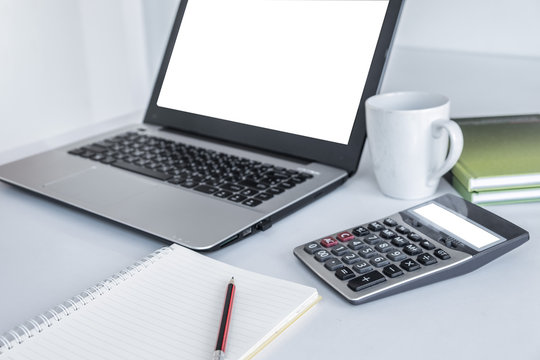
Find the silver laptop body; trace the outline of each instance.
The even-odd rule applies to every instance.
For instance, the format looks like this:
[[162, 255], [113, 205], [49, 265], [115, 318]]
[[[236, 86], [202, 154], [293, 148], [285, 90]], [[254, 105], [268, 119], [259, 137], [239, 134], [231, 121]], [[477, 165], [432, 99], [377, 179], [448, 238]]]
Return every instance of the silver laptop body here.
[[[267, 229], [278, 220], [339, 186], [356, 171], [365, 138], [364, 115], [364, 100], [376, 92], [399, 13], [401, 1], [374, 1], [384, 4], [384, 12], [374, 29], [377, 41], [370, 54], [365, 81], [355, 87], [357, 100], [348, 138], [343, 141], [327, 140], [281, 130], [272, 126], [248, 124], [225, 116], [221, 118], [210, 111], [204, 114], [204, 103], [192, 107], [203, 106], [202, 112], [185, 111], [175, 105], [176, 93], [166, 102], [163, 97], [165, 86], [176, 80], [168, 78], [175, 59], [184, 59], [182, 52], [184, 44], [180, 39], [184, 35], [183, 24], [193, 32], [197, 31], [197, 13], [206, 11], [200, 4], [218, 4], [212, 0], [190, 0], [181, 2], [161, 68], [143, 123], [133, 125], [0, 166], [0, 179], [9, 183], [125, 225], [196, 250], [216, 249], [244, 238], [258, 231]], [[175, 168], [169, 168], [170, 176], [162, 178], [150, 168], [146, 174], [142, 165], [130, 172], [129, 164], [119, 165], [120, 160], [104, 161], [104, 156], [84, 156], [84, 149], [96, 149], [107, 141], [109, 145], [122, 137], [141, 139], [152, 139], [153, 143], [180, 144], [191, 149], [205, 148], [212, 154], [227, 154], [238, 161], [252, 164], [273, 175], [287, 174], [288, 178], [278, 178], [260, 185], [249, 186], [244, 174], [231, 185], [231, 180], [208, 185], [200, 177], [196, 186], [189, 186], [176, 180]], [[318, 3], [314, 2], [286, 2], [265, 2], [282, 5], [274, 10], [282, 13], [288, 9], [283, 3]], [[228, 16], [222, 11], [214, 16]], [[241, 0], [235, 6], [243, 6]], [[320, 71], [332, 71], [331, 67]], [[254, 109], [262, 113], [266, 109]], [[271, 97], [267, 103], [272, 106]]]

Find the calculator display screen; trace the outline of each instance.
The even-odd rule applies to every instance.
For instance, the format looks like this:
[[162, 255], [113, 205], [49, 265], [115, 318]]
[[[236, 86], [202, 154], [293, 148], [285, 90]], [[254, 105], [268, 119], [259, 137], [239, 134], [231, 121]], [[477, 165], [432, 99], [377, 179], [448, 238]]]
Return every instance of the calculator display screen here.
[[459, 239], [477, 250], [482, 250], [504, 240], [505, 239], [494, 234], [464, 218], [448, 210], [437, 204], [432, 202], [421, 206], [412, 210], [412, 212], [426, 219], [435, 226], [440, 228], [446, 232], [453, 235]]

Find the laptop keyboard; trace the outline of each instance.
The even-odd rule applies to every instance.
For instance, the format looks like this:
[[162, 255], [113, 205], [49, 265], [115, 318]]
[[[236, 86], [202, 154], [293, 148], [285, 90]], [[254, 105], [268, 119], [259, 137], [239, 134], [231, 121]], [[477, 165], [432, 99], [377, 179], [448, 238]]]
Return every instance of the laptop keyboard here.
[[132, 132], [127, 133], [79, 148], [68, 151], [69, 154], [79, 156], [164, 181], [168, 183], [224, 199], [250, 207], [254, 207], [312, 178], [311, 174], [281, 167], [182, 143], [166, 139]]

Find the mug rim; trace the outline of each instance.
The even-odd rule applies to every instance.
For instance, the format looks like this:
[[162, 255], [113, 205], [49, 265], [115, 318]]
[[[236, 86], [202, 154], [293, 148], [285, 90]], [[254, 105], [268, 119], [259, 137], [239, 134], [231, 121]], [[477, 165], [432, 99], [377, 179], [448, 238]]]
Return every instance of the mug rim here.
[[[365, 105], [370, 108], [380, 110], [394, 112], [400, 112], [423, 111], [430, 110], [449, 105], [450, 99], [446, 96], [435, 92], [419, 91], [400, 91], [396, 92], [388, 92], [374, 95], [367, 99]], [[417, 102], [414, 104], [410, 104], [413, 100]]]

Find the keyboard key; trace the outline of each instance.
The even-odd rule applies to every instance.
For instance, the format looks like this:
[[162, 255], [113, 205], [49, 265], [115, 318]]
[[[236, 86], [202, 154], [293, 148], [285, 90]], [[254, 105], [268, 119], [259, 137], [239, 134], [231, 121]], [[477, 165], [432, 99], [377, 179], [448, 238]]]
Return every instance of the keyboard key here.
[[255, 189], [260, 191], [265, 190], [269, 188], [269, 186], [265, 184], [259, 183], [255, 181], [247, 179], [246, 179], [239, 182], [238, 183], [239, 185], [244, 186]]
[[296, 184], [295, 182], [291, 181], [283, 181], [276, 186], [279, 188], [283, 188], [281, 189], [287, 190], [293, 188]]
[[367, 228], [366, 228], [362, 226], [359, 227], [358, 227], [353, 230], [353, 234], [357, 236], [365, 236], [371, 233], [370, 232]]
[[367, 246], [362, 242], [364, 241], [358, 240], [352, 240], [348, 243], [348, 247], [353, 250], [358, 250]]
[[421, 247], [427, 250], [431, 250], [435, 249], [435, 247], [432, 243], [427, 240], [424, 240], [419, 243]]
[[256, 195], [255, 198], [259, 200], [266, 201], [272, 198], [273, 198], [274, 195], [266, 192], [263, 192]]
[[369, 245], [375, 245], [383, 241], [382, 240], [379, 236], [378, 236], [374, 234], [372, 235], [366, 236], [363, 241]]
[[227, 198], [233, 194], [232, 192], [224, 190], [218, 190], [218, 191], [214, 193], [214, 197], [215, 196], [219, 198]]
[[450, 255], [444, 250], [440, 249], [436, 249], [433, 254], [442, 260], [445, 260], [450, 259]]
[[194, 190], [208, 194], [212, 194], [218, 191], [218, 189], [214, 187], [207, 185], [200, 185], [196, 187], [194, 187]]
[[365, 259], [368, 259], [372, 257], [377, 255], [377, 251], [376, 253], [372, 248], [366, 246], [366, 247], [361, 249], [360, 248], [359, 255]]
[[422, 249], [417, 246], [413, 244], [407, 244], [403, 249], [403, 251], [407, 254], [412, 256], [415, 255], [421, 254], [423, 251]]
[[340, 260], [335, 258], [331, 258], [324, 263], [324, 265], [328, 270], [333, 271], [344, 267], [343, 263]]
[[234, 192], [237, 192], [245, 188], [243, 186], [231, 183], [227, 183], [220, 185], [220, 189], [221, 187], [222, 189]]
[[124, 161], [119, 160], [112, 163], [111, 165], [122, 169], [137, 173], [154, 178], [161, 180], [166, 180], [172, 177], [171, 175], [162, 173], [155, 171], [142, 167], [131, 164]]
[[359, 291], [364, 289], [386, 281], [386, 278], [378, 271], [375, 270], [370, 272], [353, 279], [348, 282], [348, 287], [355, 291]]
[[253, 189], [247, 188], [240, 191], [241, 196], [242, 195], [247, 196], [249, 197], [257, 194], [258, 192], [258, 191]]
[[419, 235], [415, 233], [412, 233], [408, 234], [407, 238], [415, 242], [417, 242], [423, 239], [422, 238], [420, 235]]
[[387, 266], [383, 269], [383, 273], [387, 276], [391, 278], [394, 278], [400, 276], [404, 274], [402, 270], [398, 267], [396, 265], [392, 264], [392, 265]]
[[383, 224], [388, 226], [393, 227], [397, 225], [397, 223], [394, 219], [390, 218], [386, 218], [385, 220], [384, 218]]
[[321, 245], [327, 248], [330, 247], [332, 247], [338, 244], [338, 241], [331, 237], [327, 237], [322, 239], [321, 238], [320, 244], [321, 242]]
[[372, 258], [370, 261], [371, 264], [376, 267], [382, 267], [387, 265], [390, 264], [390, 261], [384, 257], [380, 255], [377, 256]]
[[347, 247], [343, 245], [341, 245], [334, 247], [331, 251], [334, 255], [339, 256], [341, 256], [345, 254], [350, 252], [350, 249]]
[[277, 187], [273, 187], [268, 189], [267, 190], [266, 192], [270, 194], [276, 195], [280, 194], [284, 192], [284, 189], [276, 188]]
[[338, 234], [337, 233], [336, 237], [339, 241], [346, 242], [351, 240], [355, 238], [355, 236], [349, 232], [342, 232]]
[[315, 253], [315, 259], [320, 262], [324, 262], [332, 258], [331, 254], [326, 250], [323, 249], [316, 252]]
[[373, 222], [368, 225], [368, 229], [372, 230], [373, 231], [381, 231], [385, 229], [383, 225], [378, 222]]
[[226, 199], [234, 202], [239, 203], [247, 199], [246, 198], [246, 197], [242, 195], [238, 194], [234, 194]]
[[411, 243], [410, 242], [402, 237], [401, 236], [397, 236], [391, 240], [391, 243], [395, 246], [402, 247], [407, 245]]
[[343, 262], [350, 265], [355, 263], [361, 261], [361, 259], [359, 255], [355, 253], [349, 253], [351, 254], [347, 254], [342, 257]]
[[304, 246], [304, 251], [305, 251], [309, 254], [313, 254], [317, 251], [322, 249], [318, 243], [316, 242], [312, 242], [307, 244]]
[[341, 280], [347, 280], [352, 278], [355, 276], [354, 272], [350, 269], [346, 267], [343, 267], [341, 268], [335, 272], [336, 277], [337, 277]]
[[191, 180], [187, 180], [180, 183], [180, 186], [187, 188], [192, 188], [196, 187], [199, 183], [195, 181]]
[[404, 269], [409, 272], [417, 270], [421, 268], [421, 266], [413, 260], [411, 259], [405, 259], [407, 260], [403, 260], [400, 264], [400, 267]]
[[380, 232], [380, 236], [385, 239], [391, 239], [397, 236], [397, 234], [391, 230], [385, 229]]
[[360, 261], [353, 265], [353, 270], [361, 274], [365, 273], [372, 270], [372, 267], [368, 262], [364, 261]]
[[384, 253], [388, 252], [395, 249], [388, 244], [389, 243], [383, 242], [374, 247], [375, 250], [379, 252]]
[[427, 266], [430, 265], [437, 263], [437, 261], [435, 257], [428, 253], [423, 253], [425, 254], [422, 254], [417, 257], [417, 261], [423, 265]]
[[401, 234], [406, 235], [410, 233], [410, 230], [406, 227], [401, 225], [396, 227], [396, 231], [400, 233]]
[[400, 261], [406, 258], [407, 256], [402, 252], [398, 250], [393, 250], [393, 251], [387, 254], [387, 256], [390, 260], [395, 261]]
[[263, 202], [260, 200], [259, 200], [252, 198], [250, 198], [242, 202], [242, 204], [250, 207], [254, 207], [259, 205]]

